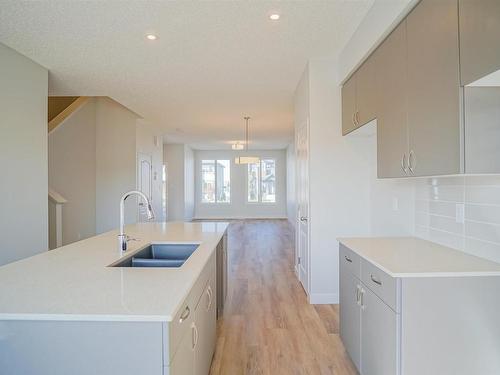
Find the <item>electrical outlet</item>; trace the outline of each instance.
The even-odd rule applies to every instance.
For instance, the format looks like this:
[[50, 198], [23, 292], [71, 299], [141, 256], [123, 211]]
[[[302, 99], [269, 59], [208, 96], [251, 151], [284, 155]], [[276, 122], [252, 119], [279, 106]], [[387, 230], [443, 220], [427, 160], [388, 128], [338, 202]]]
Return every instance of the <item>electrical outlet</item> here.
[[462, 203], [457, 203], [456, 206], [456, 222], [459, 223], [464, 223], [465, 219], [465, 205]]

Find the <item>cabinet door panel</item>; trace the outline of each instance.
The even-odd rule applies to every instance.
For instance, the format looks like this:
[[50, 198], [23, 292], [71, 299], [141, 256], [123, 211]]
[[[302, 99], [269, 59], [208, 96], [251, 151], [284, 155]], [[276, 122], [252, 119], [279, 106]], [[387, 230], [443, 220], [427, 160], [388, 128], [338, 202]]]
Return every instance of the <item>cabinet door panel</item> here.
[[362, 333], [361, 354], [361, 373], [364, 375], [398, 375], [398, 342], [397, 338], [398, 330], [398, 322], [396, 313], [365, 286], [363, 286], [364, 291], [363, 298], [363, 306], [361, 314], [361, 329]]
[[463, 85], [466, 85], [482, 77], [500, 69], [500, 48], [498, 48], [498, 40], [500, 33], [500, 1], [496, 0], [459, 0], [460, 26], [460, 57], [461, 79]]
[[171, 363], [169, 375], [194, 375], [194, 354], [193, 347], [192, 334], [191, 330], [186, 331], [182, 338], [178, 349]]
[[416, 176], [456, 174], [461, 172], [461, 100], [459, 78], [458, 17], [457, 0], [422, 0], [407, 17], [408, 81], [408, 118], [410, 149], [413, 155], [413, 169]]
[[500, 173], [500, 87], [465, 87], [465, 173]]
[[356, 93], [355, 76], [352, 76], [349, 80], [345, 82], [342, 88], [342, 134], [345, 135], [352, 131], [356, 128], [354, 121], [354, 117], [356, 109]]
[[375, 80], [376, 76], [375, 69], [375, 63], [372, 55], [370, 56], [358, 70], [355, 74], [356, 88], [356, 111], [358, 115], [359, 126], [361, 126], [376, 118], [377, 114], [377, 93]]
[[345, 348], [357, 369], [360, 369], [360, 336], [361, 332], [360, 329], [360, 308], [357, 303], [356, 295], [359, 282], [355, 276], [347, 270], [345, 266], [341, 262], [340, 277], [340, 335]]
[[384, 42], [375, 52], [373, 56], [377, 70], [376, 81], [378, 97], [377, 132], [377, 160], [378, 178], [407, 176], [401, 164], [404, 157], [407, 164], [408, 150], [407, 105], [407, 93], [406, 24], [404, 20], [388, 37]]
[[213, 280], [213, 276], [209, 281], [205, 290], [196, 308], [195, 315], [195, 320], [198, 331], [198, 338], [195, 349], [195, 375], [208, 375], [210, 368], [215, 348], [216, 340], [216, 300]]

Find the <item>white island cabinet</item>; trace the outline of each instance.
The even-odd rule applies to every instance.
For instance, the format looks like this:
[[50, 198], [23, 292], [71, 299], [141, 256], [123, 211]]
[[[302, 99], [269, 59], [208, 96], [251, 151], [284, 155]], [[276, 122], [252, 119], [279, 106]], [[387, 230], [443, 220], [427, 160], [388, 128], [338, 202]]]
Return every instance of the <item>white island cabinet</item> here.
[[[130, 248], [124, 255], [117, 251], [117, 232], [112, 232], [82, 241], [39, 255], [0, 268], [0, 375], [85, 375], [89, 374], [110, 375], [208, 375], [216, 345], [217, 275], [217, 247], [226, 246], [226, 223], [214, 223], [143, 223], [129, 226], [126, 232], [139, 241], [130, 242]], [[128, 263], [132, 256], [143, 251], [150, 244], [194, 244], [198, 247], [180, 268], [151, 268], [115, 267], [116, 264]]]
[[467, 375], [471, 374], [492, 375], [500, 373], [500, 320], [497, 315], [500, 310], [500, 298], [496, 297], [500, 288], [500, 264], [495, 263], [426, 241], [414, 238], [340, 238], [340, 334], [346, 350], [361, 375]]

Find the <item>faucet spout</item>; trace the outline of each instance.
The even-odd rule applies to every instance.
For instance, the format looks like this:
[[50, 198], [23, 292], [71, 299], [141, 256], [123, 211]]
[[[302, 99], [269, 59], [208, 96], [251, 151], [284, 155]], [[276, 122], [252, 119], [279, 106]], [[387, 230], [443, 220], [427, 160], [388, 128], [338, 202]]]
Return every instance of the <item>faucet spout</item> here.
[[147, 216], [148, 220], [153, 220], [155, 217], [153, 209], [150, 201], [146, 195], [140, 191], [134, 190], [126, 193], [121, 197], [120, 202], [120, 223], [118, 239], [119, 241], [119, 247], [120, 251], [127, 251], [127, 236], [124, 231], [124, 207], [125, 201], [129, 196], [133, 195], [137, 195], [143, 199], [146, 204], [147, 212]]

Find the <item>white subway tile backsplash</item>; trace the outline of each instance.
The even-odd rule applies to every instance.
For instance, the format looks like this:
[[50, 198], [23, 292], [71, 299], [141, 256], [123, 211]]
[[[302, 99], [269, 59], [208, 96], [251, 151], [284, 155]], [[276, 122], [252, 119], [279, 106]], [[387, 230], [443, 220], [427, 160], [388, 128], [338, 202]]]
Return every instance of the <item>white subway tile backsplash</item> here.
[[459, 235], [463, 235], [464, 229], [464, 224], [456, 222], [455, 218], [452, 218], [440, 216], [436, 216], [431, 214], [429, 220], [429, 224], [430, 228], [433, 228], [442, 231], [444, 231]]
[[483, 223], [477, 222], [466, 222], [465, 236], [486, 241], [493, 242], [500, 244], [500, 225]]
[[481, 241], [476, 239], [465, 237], [465, 246], [464, 251], [470, 254], [495, 261], [500, 263], [500, 244], [497, 244], [489, 242]]
[[[415, 184], [415, 236], [426, 239], [482, 257], [495, 261], [500, 262], [500, 175], [485, 175], [481, 176], [465, 176], [437, 177], [417, 180]], [[465, 208], [465, 222], [461, 223], [456, 220], [456, 204], [463, 204]]]
[[469, 204], [465, 204], [465, 219], [467, 220], [483, 222], [487, 223], [500, 224], [500, 206], [481, 205]]
[[486, 204], [495, 205], [500, 205], [500, 186], [483, 186], [467, 185], [465, 189], [465, 197], [466, 203]]

